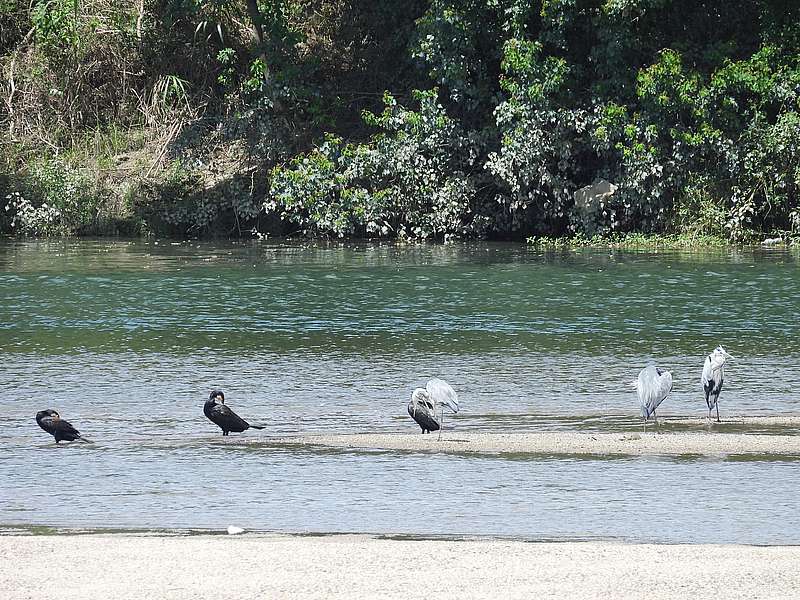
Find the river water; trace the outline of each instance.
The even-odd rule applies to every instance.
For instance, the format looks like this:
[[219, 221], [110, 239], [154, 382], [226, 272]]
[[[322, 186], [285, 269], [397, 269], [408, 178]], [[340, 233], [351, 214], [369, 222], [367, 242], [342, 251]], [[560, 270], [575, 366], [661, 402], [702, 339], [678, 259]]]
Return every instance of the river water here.
[[[0, 239], [0, 368], [4, 449], [0, 456], [0, 527], [39, 526], [74, 528], [223, 529], [231, 523], [253, 530], [308, 533], [357, 532], [430, 536], [505, 536], [524, 539], [614, 539], [663, 542], [800, 543], [800, 515], [796, 509], [800, 457], [642, 458], [511, 457], [316, 450], [222, 443], [221, 432], [202, 415], [202, 404], [212, 387], [225, 390], [227, 403], [241, 415], [268, 428], [237, 434], [246, 439], [314, 432], [419, 432], [404, 410], [411, 391], [433, 375], [447, 379], [460, 393], [462, 412], [448, 420], [454, 431], [638, 430], [636, 393], [626, 385], [651, 359], [674, 372], [674, 391], [662, 406], [664, 414], [698, 416], [706, 414], [699, 381], [704, 356], [721, 342], [732, 355], [720, 404], [722, 416], [800, 414], [799, 253], [779, 250], [717, 250], [702, 252], [538, 251], [516, 243], [433, 246], [109, 241], [21, 241]], [[37, 410], [55, 408], [95, 443], [56, 445], [33, 421]]]

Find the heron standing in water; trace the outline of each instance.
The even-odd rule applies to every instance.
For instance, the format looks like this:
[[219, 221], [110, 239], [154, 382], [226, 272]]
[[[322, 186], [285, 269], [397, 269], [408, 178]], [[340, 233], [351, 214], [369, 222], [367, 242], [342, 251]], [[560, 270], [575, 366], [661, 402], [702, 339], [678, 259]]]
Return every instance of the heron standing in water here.
[[[412, 393], [411, 399], [408, 405], [408, 413], [421, 428], [423, 434], [438, 430], [440, 441], [444, 420], [444, 408], [448, 407], [454, 414], [458, 412], [459, 408], [458, 396], [451, 386], [443, 380], [436, 378], [432, 378], [427, 383], [425, 388], [416, 388]], [[439, 413], [439, 420], [437, 420], [437, 409]]]
[[710, 354], [706, 358], [703, 369], [701, 379], [708, 408], [708, 414], [707, 418], [710, 422], [712, 409], [716, 408], [717, 422], [720, 422], [718, 400], [722, 388], [724, 377], [724, 365], [726, 360], [733, 357], [720, 345]]
[[656, 410], [671, 391], [673, 384], [672, 375], [669, 371], [663, 370], [651, 364], [640, 371], [636, 382], [630, 384], [636, 388], [641, 408], [641, 414], [644, 420], [644, 427], [646, 432], [646, 424], [651, 415], [657, 426], [656, 414]]

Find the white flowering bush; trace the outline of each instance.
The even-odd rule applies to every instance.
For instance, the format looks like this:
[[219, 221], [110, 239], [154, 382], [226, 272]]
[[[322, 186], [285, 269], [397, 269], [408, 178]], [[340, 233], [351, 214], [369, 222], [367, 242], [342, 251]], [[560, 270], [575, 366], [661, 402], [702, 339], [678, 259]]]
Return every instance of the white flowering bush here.
[[9, 219], [11, 230], [24, 235], [47, 236], [57, 236], [75, 234], [96, 225], [98, 207], [101, 199], [80, 171], [63, 161], [55, 159], [42, 161], [33, 165], [30, 169], [23, 189], [16, 190], [5, 196], [5, 210]]
[[472, 141], [445, 112], [437, 99], [437, 90], [414, 93], [420, 110], [413, 111], [399, 105], [391, 95], [385, 95], [385, 111], [379, 115], [365, 113], [365, 121], [381, 130], [366, 144], [348, 144], [338, 137], [330, 136], [312, 152], [273, 170], [268, 201], [264, 207], [297, 226], [302, 234], [324, 233], [340, 237], [353, 235], [425, 239], [430, 238], [447, 239], [481, 233], [485, 224], [475, 210], [476, 194], [470, 171], [476, 167], [477, 155]]
[[40, 205], [36, 206], [19, 192], [15, 191], [5, 197], [5, 212], [11, 212], [10, 224], [13, 230], [26, 235], [57, 235], [65, 233], [62, 222], [62, 213], [60, 209], [45, 202]]

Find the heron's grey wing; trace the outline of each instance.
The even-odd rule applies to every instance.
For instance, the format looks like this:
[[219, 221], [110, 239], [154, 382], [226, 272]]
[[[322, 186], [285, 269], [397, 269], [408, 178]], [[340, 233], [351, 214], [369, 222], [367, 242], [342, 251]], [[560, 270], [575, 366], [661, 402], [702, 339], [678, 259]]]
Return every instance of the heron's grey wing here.
[[439, 404], [447, 405], [456, 414], [459, 409], [459, 403], [457, 394], [453, 388], [445, 381], [437, 378], [433, 378], [427, 382], [426, 388], [436, 406]]
[[701, 378], [702, 383], [704, 388], [706, 388], [708, 383], [712, 379], [713, 375], [712, 370], [712, 360], [710, 354], [705, 360]]
[[636, 387], [638, 396], [641, 404], [644, 405], [648, 404], [654, 388], [653, 383], [657, 376], [657, 372], [654, 367], [648, 366], [640, 371], [638, 375]]
[[648, 418], [669, 393], [672, 388], [672, 378], [671, 373], [665, 371], [660, 374], [655, 366], [651, 365], [640, 371], [637, 381], [637, 390], [642, 410], [643, 417]]
[[660, 397], [659, 403], [664, 400], [672, 390], [673, 386], [673, 378], [671, 372], [667, 371], [663, 371], [658, 378], [658, 393]]

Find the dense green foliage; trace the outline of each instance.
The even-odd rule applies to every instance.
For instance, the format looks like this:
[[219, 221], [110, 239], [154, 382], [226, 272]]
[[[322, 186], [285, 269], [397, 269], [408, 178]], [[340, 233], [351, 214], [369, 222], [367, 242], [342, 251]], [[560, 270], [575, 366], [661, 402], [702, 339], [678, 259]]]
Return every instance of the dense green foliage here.
[[[428, 239], [614, 235], [635, 232], [712, 236], [744, 241], [766, 235], [800, 236], [800, 3], [789, 0], [538, 0], [435, 0], [399, 3], [388, 0], [137, 0], [121, 3], [104, 0], [0, 1], [0, 123], [4, 138], [0, 147], [0, 229], [30, 234], [151, 231], [190, 235], [263, 233]], [[603, 179], [616, 184], [614, 195], [589, 207], [576, 207], [574, 192]]]
[[368, 143], [348, 144], [340, 138], [331, 136], [312, 153], [293, 159], [288, 166], [277, 167], [272, 174], [268, 209], [278, 211], [283, 219], [299, 224], [305, 232], [330, 232], [339, 236], [397, 236], [401, 239], [458, 236], [480, 233], [484, 222], [472, 212], [477, 202], [473, 180], [469, 173], [476, 165], [475, 146], [438, 102], [436, 90], [414, 94], [420, 106], [417, 112], [397, 106], [396, 99], [389, 95], [385, 99], [386, 107], [382, 115], [364, 114], [365, 121], [380, 130]]

